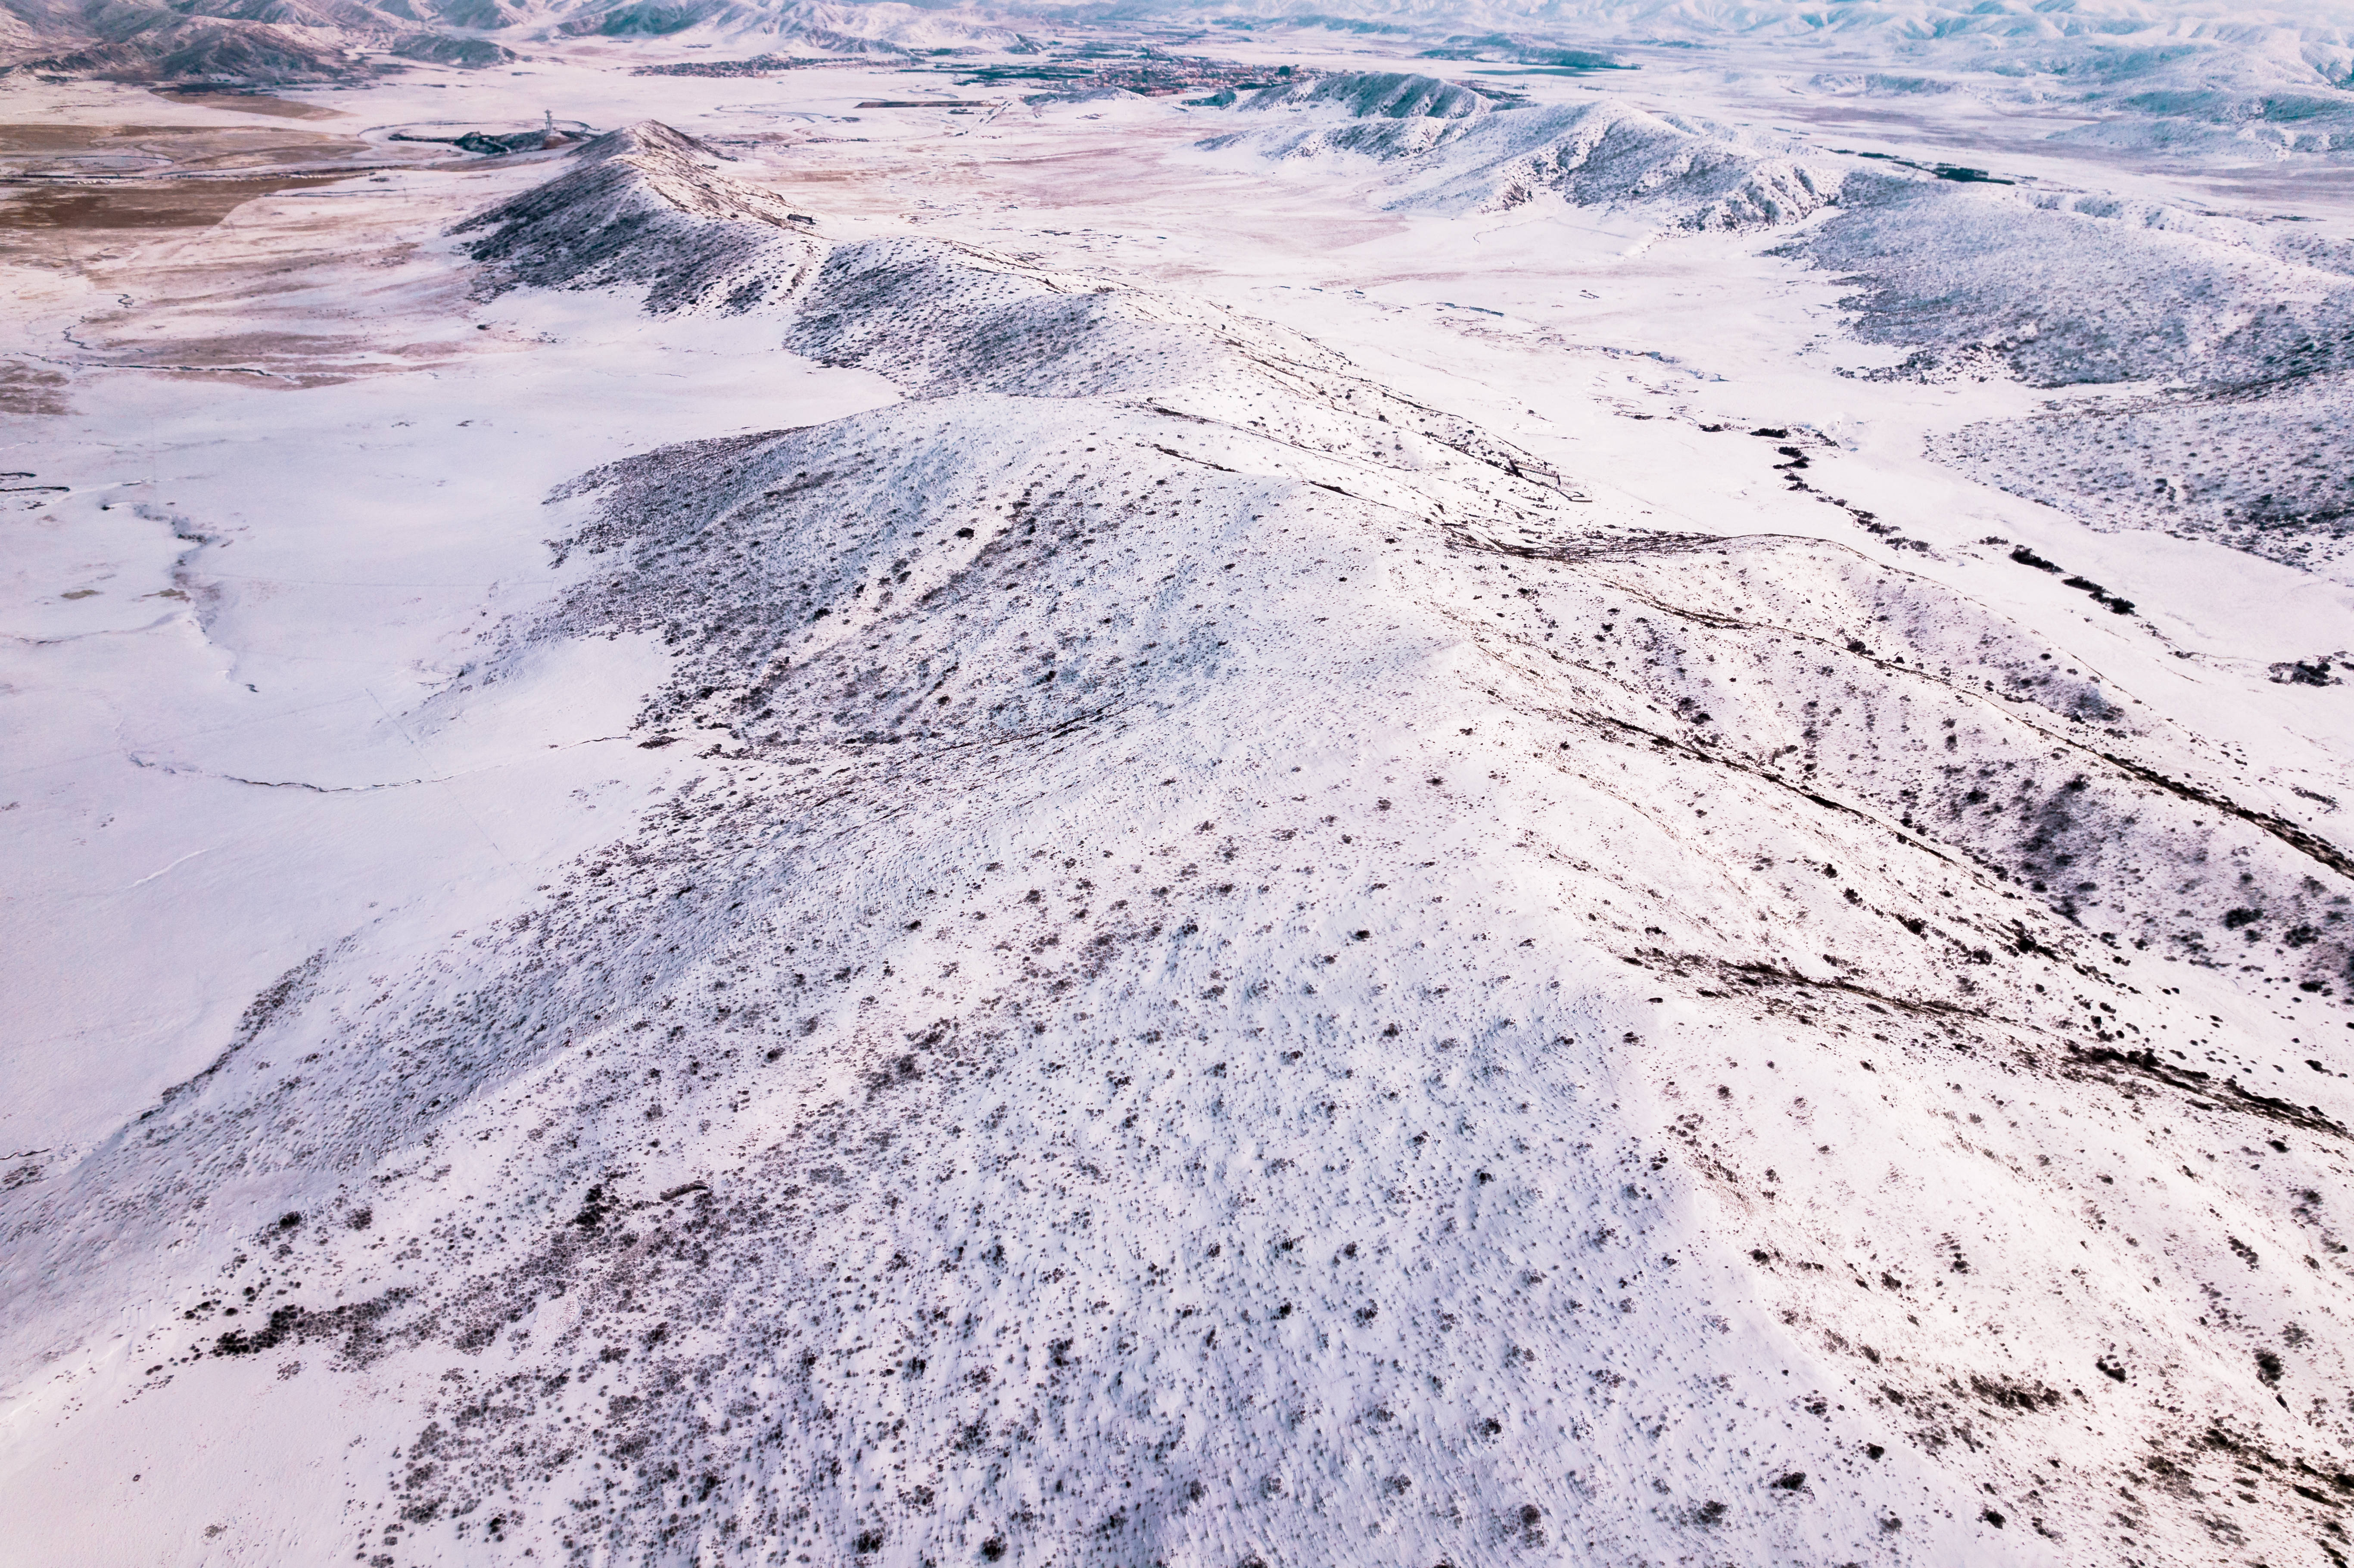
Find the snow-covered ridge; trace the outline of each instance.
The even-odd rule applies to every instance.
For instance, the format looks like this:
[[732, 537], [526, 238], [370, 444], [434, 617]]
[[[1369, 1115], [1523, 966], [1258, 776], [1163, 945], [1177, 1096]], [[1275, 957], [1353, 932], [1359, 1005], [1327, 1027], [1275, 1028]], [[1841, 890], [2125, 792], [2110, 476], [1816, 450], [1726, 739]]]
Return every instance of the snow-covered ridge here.
[[707, 37], [795, 40], [813, 49], [851, 54], [1006, 45], [1014, 37], [977, 8], [914, 6], [896, 0], [191, 0], [168, 6], [147, 0], [20, 0], [0, 11], [0, 48], [29, 68], [133, 80], [260, 82], [364, 79], [371, 68], [350, 52], [363, 48], [468, 68], [495, 65], [513, 57], [505, 43], [586, 37], [660, 37], [693, 31]]
[[[746, 1558], [1198, 1563], [1675, 1559], [2050, 1563], [2211, 1553], [2220, 1495], [2238, 1548], [2286, 1558], [2342, 1470], [2345, 1298], [2346, 1079], [2303, 1065], [2269, 1011], [2296, 984], [2307, 1033], [2341, 1022], [2354, 869], [2312, 800], [2244, 780], [2225, 753], [2123, 681], [1955, 590], [1817, 540], [1660, 534], [1604, 509], [1473, 423], [1421, 407], [1305, 335], [1198, 302], [924, 238], [838, 245], [790, 295], [797, 350], [893, 378], [907, 400], [853, 418], [675, 445], [595, 470], [557, 493], [567, 591], [485, 640], [478, 682], [566, 641], [642, 633], [671, 655], [632, 738], [697, 754], [685, 779], [513, 912], [387, 975], [355, 934], [259, 996], [220, 1057], [83, 1163], [29, 1174], [5, 1195], [8, 1366], [30, 1367], [101, 1314], [154, 1393], [172, 1376], [351, 1391], [374, 1405], [366, 1550], [480, 1561]], [[714, 184], [694, 144], [644, 129], [501, 211], [546, 282], [643, 285], [658, 313], [728, 304], [700, 251], [712, 235], [796, 238]], [[1714, 441], [1812, 447], [1804, 432], [1722, 430]]]
[[1236, 112], [1294, 109], [1310, 122], [1228, 132], [1204, 141], [1205, 149], [1243, 148], [1282, 162], [1354, 154], [1383, 164], [1383, 205], [1452, 212], [1494, 212], [1549, 196], [1573, 205], [1631, 207], [1657, 213], [1667, 227], [1689, 231], [1760, 228], [1799, 221], [1836, 198], [1841, 171], [1805, 162], [1786, 146], [1766, 145], [1727, 130], [1653, 113], [1607, 99], [1571, 105], [1491, 110], [1478, 94], [1432, 78], [1341, 74], [1307, 86], [1275, 86], [1238, 105]]
[[[2332, 419], [2354, 362], [2354, 253], [2293, 227], [2158, 202], [2017, 184], [1971, 169], [1906, 167], [1826, 153], [1688, 118], [1649, 113], [1608, 96], [1570, 105], [1392, 118], [1390, 106], [1439, 101], [1435, 79], [1342, 76], [1261, 94], [1280, 122], [1218, 134], [1201, 145], [1307, 166], [1320, 177], [1355, 182], [1382, 207], [1486, 214], [1547, 201], [1625, 211], [1672, 233], [1754, 230], [1780, 255], [1815, 266], [1850, 283], [1848, 331], [1908, 356], [1881, 377], [2005, 373], [2052, 389], [2146, 381], [2173, 389], [2128, 422], [2059, 409], [2032, 420], [1983, 426], [1939, 447], [1989, 481], [2076, 512], [2102, 527], [2141, 526], [2225, 541], [2272, 558], [2341, 577], [2354, 560], [2348, 487], [2332, 456]], [[2222, 431], [2249, 456], [2230, 479], [2201, 450]]]
[[1875, 172], [1850, 175], [1839, 207], [1786, 252], [1855, 281], [1853, 332], [1909, 352], [1901, 374], [1936, 376], [1980, 358], [2055, 390], [2138, 381], [2154, 387], [2134, 408], [2057, 404], [2034, 418], [1982, 425], [1936, 448], [1988, 481], [2073, 512], [2100, 528], [2139, 527], [2211, 539], [2345, 581], [2354, 564], [2349, 486], [2335, 458], [2337, 418], [2354, 380], [2354, 261], [2342, 243], [2307, 238], [2295, 229], [2144, 201], [1890, 177]]
[[572, 166], [557, 177], [455, 227], [454, 235], [472, 236], [466, 253], [491, 269], [484, 286], [492, 291], [516, 286], [592, 288], [621, 284], [645, 284], [647, 309], [659, 312], [704, 307], [734, 313], [790, 299], [809, 277], [826, 249], [815, 236], [816, 220], [780, 195], [720, 175], [717, 151], [660, 122], [648, 122], [596, 138], [566, 155]]
[[1490, 99], [1469, 87], [1408, 72], [1345, 72], [1288, 80], [1257, 90], [1239, 106], [1246, 111], [1336, 110], [1355, 118], [1457, 120], [1484, 113], [1490, 109]]
[[54, 31], [19, 28], [0, 78], [15, 70], [133, 82], [192, 80], [254, 81], [292, 84], [345, 81], [362, 78], [367, 69], [353, 50], [360, 39], [334, 26], [309, 26], [202, 16], [186, 16], [138, 17], [138, 25], [122, 28], [73, 26]]

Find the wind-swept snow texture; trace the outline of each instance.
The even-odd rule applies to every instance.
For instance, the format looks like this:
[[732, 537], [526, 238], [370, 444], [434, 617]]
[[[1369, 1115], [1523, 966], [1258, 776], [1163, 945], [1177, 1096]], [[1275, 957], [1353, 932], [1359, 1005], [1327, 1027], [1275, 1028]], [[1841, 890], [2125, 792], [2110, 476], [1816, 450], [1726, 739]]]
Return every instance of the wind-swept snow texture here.
[[[391, 1494], [352, 1552], [480, 1562], [1235, 1563], [2306, 1562], [2348, 1498], [2347, 1045], [2336, 1039], [2354, 938], [2354, 862], [2291, 800], [2247, 797], [2222, 756], [2064, 653], [1956, 592], [1819, 541], [1636, 532], [1505, 442], [1397, 397], [1313, 342], [1217, 309], [926, 240], [836, 248], [800, 297], [796, 347], [896, 379], [907, 402], [830, 423], [676, 446], [588, 473], [556, 498], [572, 589], [493, 640], [476, 683], [558, 641], [652, 632], [674, 658], [642, 717], [642, 744], [698, 747], [696, 775], [514, 917], [400, 975], [325, 949], [259, 998], [223, 1057], [77, 1169], [16, 1189], [4, 1255], [19, 1324], [69, 1306], [97, 1245], [178, 1283], [123, 1332], [152, 1380], [302, 1375], [401, 1390]], [[2293, 1044], [2254, 992], [2296, 984], [2307, 1043]]]

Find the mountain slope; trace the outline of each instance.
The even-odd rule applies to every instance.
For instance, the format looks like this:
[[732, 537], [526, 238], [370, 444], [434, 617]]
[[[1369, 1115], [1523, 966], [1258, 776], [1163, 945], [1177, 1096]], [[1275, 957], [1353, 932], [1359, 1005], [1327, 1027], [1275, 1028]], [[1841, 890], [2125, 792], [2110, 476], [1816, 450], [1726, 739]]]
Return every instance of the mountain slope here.
[[2131, 410], [2057, 403], [2039, 417], [1983, 422], [1936, 443], [1938, 452], [1988, 482], [2073, 512], [2099, 528], [2140, 527], [2221, 541], [2284, 563], [2342, 577], [2348, 556], [2347, 491], [2330, 444], [2354, 339], [2354, 256], [2342, 242], [2259, 219], [2095, 193], [2053, 190], [1953, 165], [1903, 167], [1777, 145], [1722, 126], [1642, 112], [1606, 98], [1565, 107], [1416, 113], [1444, 85], [1431, 79], [1346, 75], [1269, 90], [1236, 108], [1282, 116], [1278, 125], [1223, 132], [1200, 145], [1248, 153], [1356, 181], [1379, 207], [1459, 215], [1502, 212], [1546, 200], [1623, 211], [1673, 233], [1756, 232], [1776, 256], [1829, 271], [1853, 290], [1841, 302], [1852, 337], [1904, 352], [1903, 363], [1861, 373], [1869, 379], [1935, 379], [1999, 373], [2057, 390], [2144, 381], [2164, 387], [2157, 402]]
[[1659, 214], [1670, 228], [1690, 231], [1748, 229], [1797, 222], [1838, 197], [1839, 175], [1794, 159], [1790, 149], [1764, 146], [1723, 130], [1649, 113], [1606, 99], [1573, 105], [1489, 111], [1477, 95], [1431, 78], [1352, 74], [1324, 79], [1311, 86], [1272, 87], [1237, 106], [1237, 112], [1287, 111], [1303, 116], [1306, 125], [1223, 133], [1201, 143], [1207, 149], [1243, 148], [1280, 162], [1357, 154], [1383, 164], [1379, 199], [1384, 207], [1462, 213], [1508, 210], [1548, 196], [1575, 206], [1625, 207]]
[[350, 38], [340, 30], [246, 21], [170, 17], [113, 37], [18, 61], [9, 69], [117, 81], [236, 85], [341, 82], [358, 79], [367, 69], [352, 52]]
[[473, 236], [466, 253], [491, 269], [485, 287], [493, 292], [517, 286], [586, 288], [644, 284], [647, 309], [661, 312], [705, 306], [737, 313], [766, 302], [788, 300], [808, 277], [824, 247], [813, 236], [815, 220], [776, 194], [716, 175], [716, 151], [660, 122], [648, 122], [596, 138], [571, 152], [567, 172], [513, 200], [465, 220], [452, 233]]
[[[526, 905], [391, 971], [358, 929], [260, 995], [218, 1062], [78, 1166], [31, 1171], [5, 1194], [9, 1365], [36, 1366], [101, 1319], [140, 1368], [147, 1420], [284, 1387], [366, 1403], [379, 1437], [346, 1465], [351, 1546], [401, 1560], [1326, 1563], [1662, 1560], [2116, 1563], [2302, 1551], [2345, 1491], [2348, 1091], [2343, 1036], [2354, 866], [2296, 800], [2242, 799], [2225, 756], [2094, 670], [1955, 592], [1817, 541], [1662, 535], [1614, 516], [1502, 440], [1388, 390], [1319, 344], [1230, 312], [960, 247], [890, 237], [801, 251], [795, 349], [892, 377], [907, 400], [851, 418], [673, 447], [590, 472], [553, 499], [567, 591], [487, 640], [476, 669], [410, 715], [422, 734], [555, 644], [641, 635], [672, 655], [635, 732], [704, 765]], [[646, 285], [654, 310], [726, 310], [760, 246], [800, 239], [712, 185], [692, 143], [645, 126], [468, 228], [512, 237], [499, 281]], [[109, 1269], [172, 1285], [120, 1306]]]
[[[694, 29], [723, 37], [796, 38], [811, 49], [849, 54], [1009, 44], [1013, 37], [986, 20], [883, 0], [867, 3], [749, 3], [746, 0], [594, 0], [550, 5], [525, 0], [14, 0], [0, 8], [0, 46], [10, 57], [5, 69], [133, 82], [256, 86], [362, 80], [375, 69], [357, 58], [361, 50], [388, 50], [398, 58], [466, 68], [495, 65], [514, 55], [508, 45], [529, 39], [663, 37]], [[500, 34], [504, 41], [441, 31]]]

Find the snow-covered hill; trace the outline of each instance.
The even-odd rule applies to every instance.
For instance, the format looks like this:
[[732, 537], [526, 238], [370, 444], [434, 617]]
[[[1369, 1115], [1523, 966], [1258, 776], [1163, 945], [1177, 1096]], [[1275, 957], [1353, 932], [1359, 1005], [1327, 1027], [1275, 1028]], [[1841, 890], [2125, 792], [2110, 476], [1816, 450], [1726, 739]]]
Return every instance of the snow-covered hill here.
[[[2328, 802], [2243, 763], [2185, 691], [2125, 643], [2117, 596], [2084, 585], [2094, 630], [2068, 645], [1944, 583], [1822, 539], [1668, 526], [1292, 330], [1203, 298], [952, 239], [811, 224], [664, 125], [595, 143], [460, 227], [487, 288], [620, 286], [658, 333], [737, 315], [747, 276], [798, 355], [890, 379], [901, 400], [835, 419], [678, 443], [586, 471], [549, 498], [555, 589], [481, 634], [465, 670], [408, 715], [429, 737], [567, 652], [616, 641], [660, 652], [630, 737], [692, 766], [519, 901], [396, 963], [363, 925], [260, 993], [217, 1059], [85, 1156], [9, 1177], [5, 1348], [27, 1430], [90, 1387], [68, 1358], [101, 1322], [129, 1417], [159, 1430], [210, 1409], [331, 1409], [341, 1514], [301, 1541], [371, 1560], [926, 1563], [2111, 1562], [2292, 1561], [2332, 1534], [2349, 1492], [2347, 1184], [2354, 866]], [[1819, 440], [1765, 427], [1706, 432], [1806, 487]]]
[[1795, 150], [1604, 100], [1563, 107], [1494, 110], [1470, 90], [1421, 75], [1352, 74], [1323, 79], [1310, 87], [1273, 86], [1236, 105], [1237, 113], [1288, 111], [1307, 123], [1228, 133], [1204, 142], [1209, 149], [1244, 148], [1280, 161], [1357, 154], [1402, 167], [1384, 173], [1384, 205], [1453, 212], [1501, 212], [1547, 196], [1577, 206], [1635, 207], [1659, 214], [1664, 224], [1685, 230], [1722, 230], [1772, 227], [1802, 219], [1836, 197], [1841, 172], [1819, 170], [1791, 156]]
[[1670, 235], [1760, 229], [1777, 253], [1837, 274], [1850, 287], [1849, 332], [1906, 355], [1875, 376], [1929, 378], [1995, 372], [2055, 389], [2134, 384], [2168, 392], [2122, 421], [2106, 403], [2056, 406], [2033, 420], [1987, 422], [1941, 448], [1994, 483], [2075, 510], [2101, 527], [2138, 526], [2215, 539], [2318, 570], [2342, 574], [2349, 526], [2333, 419], [2354, 323], [2348, 247], [2278, 222], [2019, 182], [1954, 165], [1892, 165], [1598, 97], [1575, 104], [1499, 109], [1434, 79], [1373, 73], [1269, 89], [1218, 117], [1248, 125], [1205, 139], [1204, 149], [1305, 166], [1303, 175], [1358, 186], [1382, 207], [1472, 216], [1541, 206], [1607, 209]]
[[588, 289], [646, 284], [649, 310], [715, 307], [735, 313], [794, 296], [823, 254], [813, 215], [796, 213], [780, 196], [718, 175], [724, 154], [666, 126], [650, 122], [608, 133], [575, 149], [567, 172], [516, 199], [468, 218], [454, 232], [472, 236], [467, 255], [493, 269], [483, 287], [488, 293], [520, 285]]

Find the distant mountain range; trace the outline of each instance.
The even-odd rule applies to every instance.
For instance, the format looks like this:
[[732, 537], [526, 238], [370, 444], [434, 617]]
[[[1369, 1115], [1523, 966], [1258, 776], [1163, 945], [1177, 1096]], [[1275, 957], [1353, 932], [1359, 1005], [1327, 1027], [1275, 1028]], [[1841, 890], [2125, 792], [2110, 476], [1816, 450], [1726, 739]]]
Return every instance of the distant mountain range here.
[[514, 45], [585, 36], [661, 37], [695, 30], [698, 36], [793, 40], [814, 53], [890, 53], [1015, 43], [1013, 32], [969, 14], [895, 4], [748, 4], [741, 0], [587, 0], [583, 3], [515, 5], [507, 0], [7, 0], [0, 5], [0, 51], [11, 70], [139, 81], [267, 85], [354, 79], [404, 58], [474, 69], [514, 59]]
[[1882, 63], [2045, 79], [2069, 93], [2161, 95], [2160, 108], [2195, 119], [2297, 119], [2342, 105], [2308, 100], [2354, 80], [2354, 5], [2250, 7], [2197, 0], [2159, 5], [2122, 0], [2058, 8], [2027, 0], [1933, 4], [1858, 0], [1833, 5], [1668, 0], [1499, 5], [1492, 0], [1228, 0], [1206, 6], [1138, 0], [1076, 5], [907, 5], [896, 0], [0, 0], [0, 69], [156, 81], [286, 83], [350, 79], [403, 58], [465, 68], [503, 64], [517, 45], [580, 36], [792, 40], [815, 52], [864, 53], [1017, 47], [1022, 32], [1108, 26], [1228, 35], [1292, 28], [1394, 37], [1436, 57], [1587, 66], [1611, 63], [1606, 48], [1816, 48], [1846, 69]]

